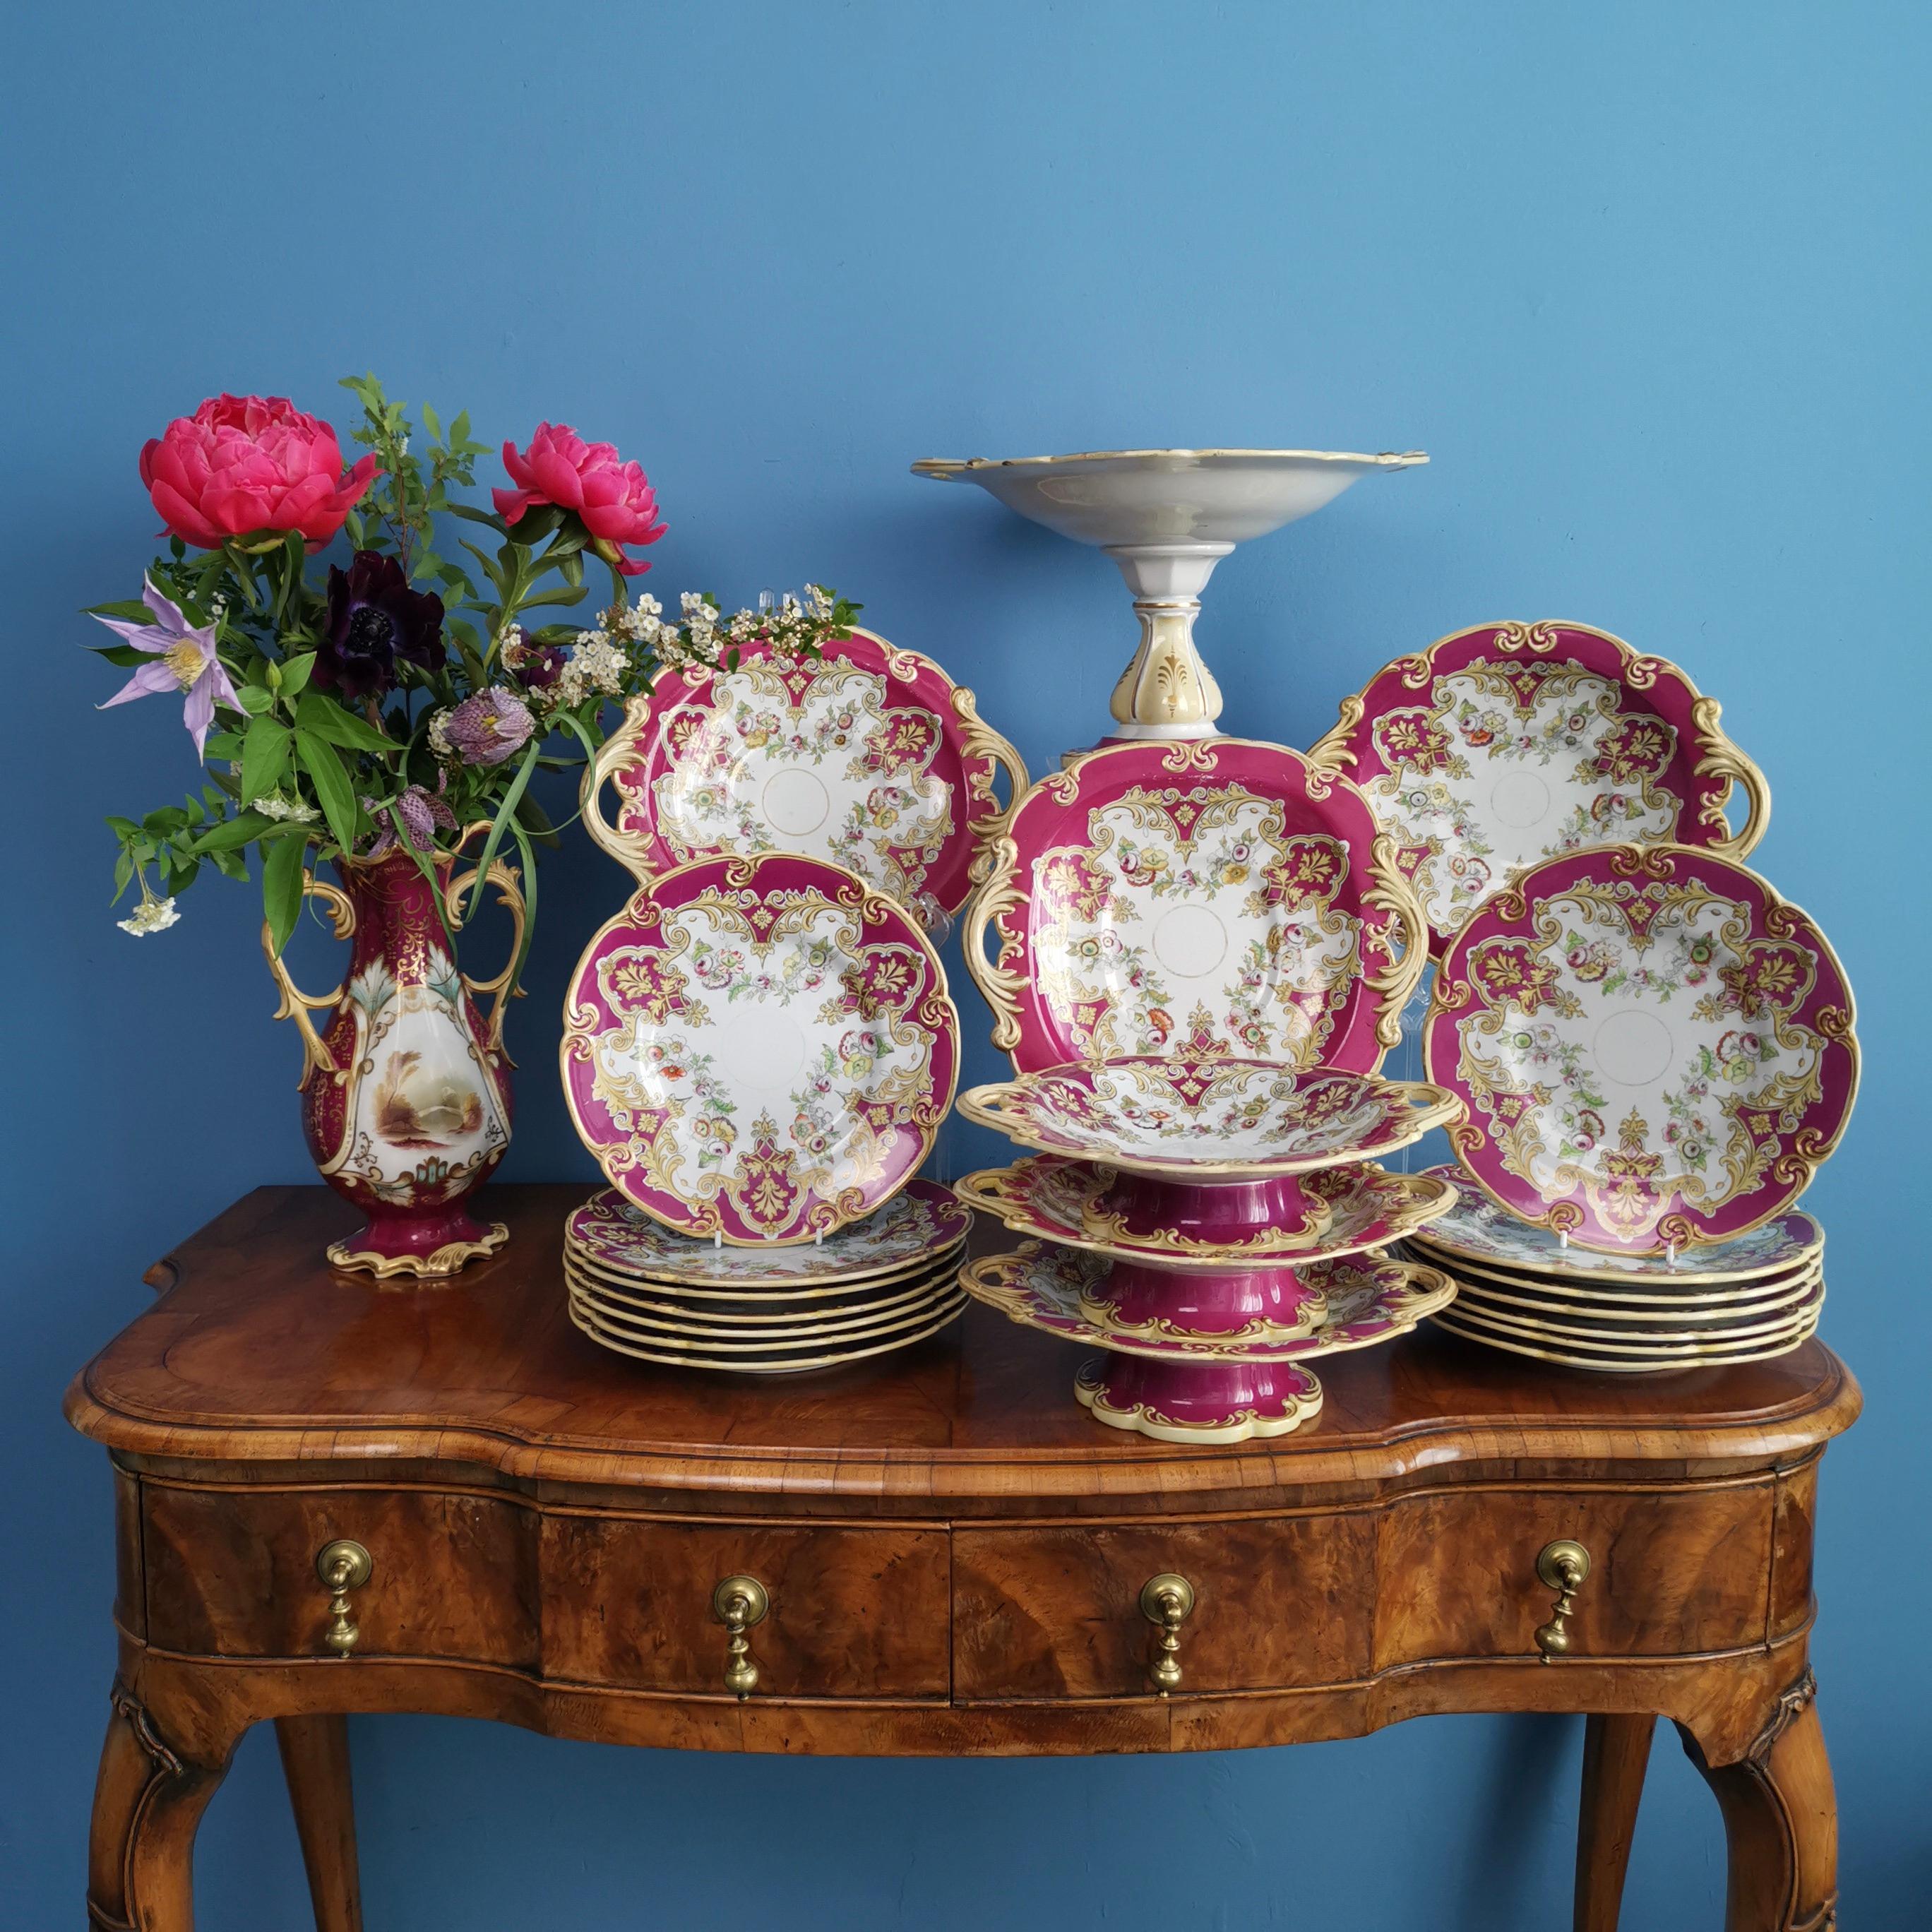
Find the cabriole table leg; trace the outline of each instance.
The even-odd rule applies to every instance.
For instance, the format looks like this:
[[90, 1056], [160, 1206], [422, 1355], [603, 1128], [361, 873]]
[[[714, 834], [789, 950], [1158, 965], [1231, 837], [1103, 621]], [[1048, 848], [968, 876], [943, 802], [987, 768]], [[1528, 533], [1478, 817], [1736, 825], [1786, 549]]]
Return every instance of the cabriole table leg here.
[[192, 1862], [194, 1840], [202, 1814], [226, 1773], [233, 1739], [215, 1763], [194, 1762], [176, 1748], [130, 1688], [117, 1680], [97, 1782], [90, 1835], [88, 1892], [88, 1924], [99, 1932], [193, 1932]]
[[1735, 1764], [1712, 1767], [1692, 1735], [1680, 1726], [1687, 1753], [1710, 1784], [1724, 1811], [1728, 1846], [1726, 1932], [1831, 1932], [1836, 1924], [1837, 1810], [1832, 1779], [1816, 1712], [1815, 1682], [1809, 1670], [1784, 1693], [1747, 1756]]

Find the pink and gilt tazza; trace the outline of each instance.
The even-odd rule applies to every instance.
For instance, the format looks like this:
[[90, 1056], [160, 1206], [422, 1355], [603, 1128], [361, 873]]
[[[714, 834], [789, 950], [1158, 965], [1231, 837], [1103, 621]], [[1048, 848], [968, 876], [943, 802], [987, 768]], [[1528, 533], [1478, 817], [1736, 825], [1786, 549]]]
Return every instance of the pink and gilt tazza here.
[[[942, 932], [964, 904], [1010, 809], [995, 798], [994, 778], [1004, 770], [1016, 800], [1028, 781], [1016, 751], [979, 718], [973, 695], [927, 658], [856, 629], [807, 658], [777, 652], [768, 641], [745, 645], [731, 667], [669, 669], [632, 707], [589, 778], [584, 807], [591, 835], [643, 878], [701, 857], [785, 850], [844, 865], [910, 908], [930, 931]], [[619, 801], [612, 818], [604, 818], [598, 793], [608, 781]]]
[[[1285, 748], [1237, 738], [1114, 744], [1082, 755], [1031, 788], [998, 845], [967, 938], [967, 962], [995, 1012], [994, 1039], [1020, 1072], [1125, 1055], [1229, 1055], [1372, 1072], [1400, 1036], [1400, 1013], [1426, 963], [1426, 936], [1419, 905], [1396, 867], [1394, 849], [1359, 790]], [[988, 927], [998, 938], [997, 958], [985, 956]]]
[[615, 1186], [664, 1225], [737, 1246], [813, 1240], [874, 1211], [905, 1187], [930, 1150], [950, 1103], [958, 1068], [958, 1021], [937, 954], [908, 910], [844, 867], [794, 854], [709, 859], [670, 871], [640, 888], [586, 948], [566, 995], [561, 1066], [566, 1098], [578, 1130]]
[[1850, 1114], [1859, 1076], [1852, 995], [1838, 962], [1815, 923], [1752, 872], [1706, 850], [1670, 846], [1599, 846], [1538, 866], [1479, 910], [1447, 949], [1424, 1031], [1430, 1076], [1463, 1098], [1468, 1116], [1450, 1136], [1466, 1172], [1508, 1212], [1591, 1249], [1655, 1254], [1736, 1238], [1784, 1212], [1837, 1144]]
[[[1547, 622], [1484, 623], [1449, 634], [1420, 652], [1396, 660], [1342, 705], [1340, 722], [1309, 754], [1318, 766], [1341, 771], [1360, 786], [1396, 845], [1398, 865], [1416, 890], [1438, 953], [1472, 911], [1524, 867], [1585, 846], [1615, 841], [1694, 844], [1743, 859], [1769, 823], [1769, 790], [1761, 775], [1720, 729], [1718, 701], [1700, 695], [1681, 669], [1592, 626]], [[1735, 781], [1745, 788], [1749, 808], [1744, 824], [1733, 835], [1724, 810]]]

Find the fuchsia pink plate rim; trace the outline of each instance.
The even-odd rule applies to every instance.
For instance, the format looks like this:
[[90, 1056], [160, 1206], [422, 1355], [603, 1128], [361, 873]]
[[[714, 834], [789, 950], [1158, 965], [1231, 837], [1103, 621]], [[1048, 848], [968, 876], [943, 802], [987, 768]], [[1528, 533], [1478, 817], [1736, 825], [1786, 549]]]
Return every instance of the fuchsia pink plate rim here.
[[[1567, 854], [1525, 872], [1512, 886], [1480, 906], [1448, 948], [1439, 969], [1423, 1039], [1429, 1076], [1464, 1100], [1468, 1118], [1449, 1132], [1460, 1162], [1472, 1180], [1511, 1215], [1598, 1251], [1638, 1254], [1680, 1253], [1747, 1234], [1786, 1210], [1843, 1136], [1857, 1092], [1859, 1070], [1852, 994], [1838, 960], [1816, 924], [1750, 869], [1708, 850], [1681, 845], [1605, 845]], [[1490, 1099], [1466, 1073], [1463, 1046], [1488, 1017], [1528, 1041], [1577, 972], [1552, 903], [1581, 884], [1628, 897], [1691, 886], [1743, 906], [1749, 924], [1735, 986], [1721, 972], [1701, 1000], [1729, 999], [1742, 1019], [1776, 1036], [1782, 1028], [1800, 1028], [1816, 1041], [1817, 1091], [1790, 1120], [1770, 1104], [1738, 1104], [1726, 1122], [1762, 1160], [1757, 1180], [1708, 1209], [1688, 1197], [1678, 1178], [1660, 1188], [1650, 1154], [1599, 1144], [1602, 1179], [1566, 1159], [1555, 1170], [1564, 1183], [1544, 1189], [1506, 1164], [1505, 1136], [1521, 1142], [1526, 1124], [1552, 1117], [1555, 1096], [1498, 1089]], [[1605, 1142], [1620, 1132], [1618, 1120], [1605, 1120]], [[1784, 990], [1798, 976], [1806, 979], [1802, 995]], [[1631, 1010], [1676, 1011], [1658, 1003]]]
[[[958, 1023], [940, 962], [920, 924], [908, 910], [842, 866], [790, 854], [702, 859], [645, 884], [590, 942], [568, 985], [560, 1058], [566, 1101], [579, 1134], [614, 1186], [664, 1226], [740, 1246], [791, 1245], [817, 1239], [873, 1212], [904, 1188], [929, 1154], [952, 1100], [958, 1070]], [[911, 1088], [856, 1109], [861, 1126], [878, 1146], [875, 1168], [850, 1185], [826, 1186], [810, 1168], [800, 1174], [796, 1141], [782, 1147], [763, 1137], [718, 1170], [717, 1185], [680, 1193], [662, 1184], [661, 1142], [674, 1155], [689, 1148], [668, 1107], [642, 1103], [619, 1120], [608, 1091], [598, 1092], [596, 1046], [632, 1020], [639, 1039], [652, 1028], [676, 1044], [674, 1022], [710, 1011], [690, 992], [694, 953], [668, 940], [665, 924], [701, 902], [734, 905], [754, 930], [784, 931], [787, 902], [820, 901], [856, 922], [860, 984], [841, 978], [835, 992], [818, 982], [806, 998], [812, 1010], [843, 1000], [853, 1033], [888, 1015], [887, 1035], [919, 1060], [908, 1072]], [[847, 1087], [835, 1080], [829, 1097], [852, 1120]], [[628, 967], [637, 988], [620, 1001], [615, 986]], [[749, 1139], [757, 1120], [737, 1129]]]
[[[1342, 720], [1314, 754], [1346, 763], [1348, 776], [1361, 786], [1402, 770], [1425, 777], [1444, 751], [1433, 746], [1392, 756], [1381, 738], [1392, 718], [1406, 713], [1426, 715], [1435, 682], [1477, 664], [1514, 656], [1526, 666], [1545, 664], [1559, 658], [1620, 687], [1627, 712], [1648, 712], [1669, 728], [1675, 740], [1672, 756], [1648, 778], [1682, 802], [1666, 840], [1688, 845], [1721, 847], [1732, 857], [1742, 859], [1761, 835], [1767, 815], [1757, 808], [1744, 831], [1732, 836], [1724, 812], [1736, 776], [1762, 782], [1720, 730], [1716, 701], [1702, 697], [1684, 672], [1667, 659], [1640, 653], [1610, 633], [1572, 622], [1498, 622], [1469, 626], [1384, 667], [1356, 697], [1345, 701]], [[1413, 880], [1430, 853], [1396, 841], [1396, 860], [1405, 878]], [[1430, 950], [1439, 957], [1460, 926], [1445, 931], [1430, 923]]]
[[[1019, 1073], [1110, 1056], [1095, 1036], [1106, 1015], [1074, 1002], [1066, 1015], [1057, 1013], [1042, 992], [1035, 898], [1044, 866], [1078, 868], [1094, 850], [1088, 816], [1136, 791], [1158, 794], [1232, 787], [1284, 808], [1283, 837], [1334, 839], [1347, 860], [1330, 904], [1360, 923], [1363, 938], [1346, 982], [1324, 996], [1309, 993], [1314, 1030], [1305, 1061], [1349, 1072], [1374, 1072], [1400, 1036], [1400, 1013], [1426, 961], [1427, 934], [1419, 908], [1395, 865], [1394, 843], [1381, 831], [1366, 796], [1350, 781], [1316, 769], [1301, 754], [1274, 744], [1225, 736], [1199, 740], [1133, 741], [1102, 746], [1034, 784], [1015, 810], [980, 903], [998, 942], [997, 960], [988, 962], [980, 932], [967, 934], [967, 963], [996, 1011], [995, 1038]], [[1205, 1034], [1185, 1010], [1166, 1015], [1167, 1032], [1147, 1044], [1157, 1052], [1242, 1052], [1257, 1059], [1282, 1056], [1240, 1040], [1228, 1012], [1208, 1012]], [[1266, 901], [1270, 917], [1312, 896], [1303, 880], [1259, 877], [1243, 884]], [[1097, 912], [1089, 917], [1096, 932], [1108, 926]]]
[[[1014, 760], [1013, 776], [1022, 790], [1026, 780], [1010, 748], [979, 721], [970, 692], [956, 686], [932, 660], [859, 628], [825, 644], [819, 659], [800, 659], [783, 673], [806, 690], [824, 667], [849, 664], [883, 678], [886, 690], [884, 713], [928, 713], [939, 725], [939, 742], [928, 770], [950, 787], [952, 822], [938, 854], [928, 862], [916, 850], [896, 848], [895, 859], [913, 879], [908, 898], [926, 895], [948, 916], [956, 916], [972, 892], [975, 863], [981, 849], [1002, 830], [1010, 808], [997, 802], [993, 780], [1006, 758], [993, 755], [992, 746]], [[611, 781], [623, 802], [612, 818], [621, 854], [654, 872], [701, 857], [724, 856], [723, 848], [688, 849], [672, 844], [650, 808], [656, 783], [669, 769], [666, 734], [676, 718], [710, 709], [720, 672], [696, 667], [666, 670], [624, 728], [634, 748], [600, 769], [598, 782]], [[743, 646], [734, 670], [775, 659], [774, 647], [764, 641]]]

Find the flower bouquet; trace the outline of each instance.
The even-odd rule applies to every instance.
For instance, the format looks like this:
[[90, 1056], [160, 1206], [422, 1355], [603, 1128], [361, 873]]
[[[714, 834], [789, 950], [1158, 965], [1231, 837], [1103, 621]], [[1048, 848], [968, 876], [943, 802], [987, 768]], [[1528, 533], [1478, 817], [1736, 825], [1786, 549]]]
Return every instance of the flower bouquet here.
[[[490, 509], [462, 499], [488, 447], [425, 405], [419, 428], [371, 376], [347, 380], [363, 411], [352, 439], [367, 452], [346, 466], [334, 428], [284, 399], [218, 396], [146, 445], [140, 471], [168, 538], [139, 598], [92, 610], [118, 638], [100, 653], [133, 674], [108, 705], [148, 695], [177, 695], [206, 782], [181, 805], [108, 821], [119, 843], [116, 895], [139, 894], [122, 928], [144, 936], [177, 922], [177, 897], [206, 867], [245, 880], [254, 852], [264, 906], [263, 950], [304, 1042], [304, 1127], [323, 1177], [368, 1215], [368, 1226], [328, 1251], [336, 1264], [388, 1274], [448, 1274], [507, 1238], [502, 1224], [479, 1225], [464, 1204], [508, 1147], [511, 1103], [502, 1022], [527, 955], [538, 847], [558, 836], [529, 788], [536, 771], [583, 766], [602, 744], [610, 707], [645, 692], [664, 665], [734, 664], [740, 646], [760, 638], [805, 656], [848, 628], [859, 608], [820, 590], [725, 620], [710, 598], [686, 594], [676, 620], [628, 584], [650, 566], [631, 553], [663, 536], [656, 495], [641, 466], [564, 426], [541, 424], [525, 447], [502, 446], [511, 487], [494, 489]], [[354, 952], [344, 985], [320, 998], [296, 988], [281, 957], [307, 898], [319, 900]], [[457, 935], [486, 886], [511, 910], [514, 928], [509, 963], [487, 980], [458, 969]], [[608, 572], [611, 600], [586, 626], [554, 620], [587, 598], [586, 567]], [[345, 536], [350, 554], [319, 569], [317, 554]], [[316, 877], [316, 861], [332, 862], [339, 884]]]

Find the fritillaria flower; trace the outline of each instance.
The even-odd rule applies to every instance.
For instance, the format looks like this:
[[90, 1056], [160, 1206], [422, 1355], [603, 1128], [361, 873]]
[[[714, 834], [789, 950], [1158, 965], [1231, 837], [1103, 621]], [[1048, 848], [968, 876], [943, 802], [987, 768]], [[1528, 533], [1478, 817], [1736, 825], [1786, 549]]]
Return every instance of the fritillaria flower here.
[[146, 695], [176, 692], [184, 698], [184, 722], [202, 758], [217, 702], [239, 712], [242, 708], [233, 686], [216, 652], [216, 625], [190, 627], [182, 610], [158, 590], [149, 578], [144, 584], [142, 600], [156, 620], [145, 625], [104, 617], [97, 619], [136, 650], [149, 654], [152, 661], [138, 668], [122, 690], [98, 708], [109, 708]]
[[460, 761], [473, 766], [493, 766], [506, 760], [526, 743], [536, 727], [532, 714], [520, 698], [507, 689], [496, 686], [473, 694], [450, 710], [440, 725], [442, 738]]
[[[433, 848], [436, 830], [454, 830], [457, 821], [442, 794], [447, 775], [440, 778], [436, 792], [433, 794], [420, 784], [411, 784], [393, 802], [409, 845], [419, 854], [427, 854]], [[372, 799], [364, 800], [364, 807], [381, 829], [367, 856], [371, 862], [383, 858], [400, 845], [393, 819], [386, 808]]]

